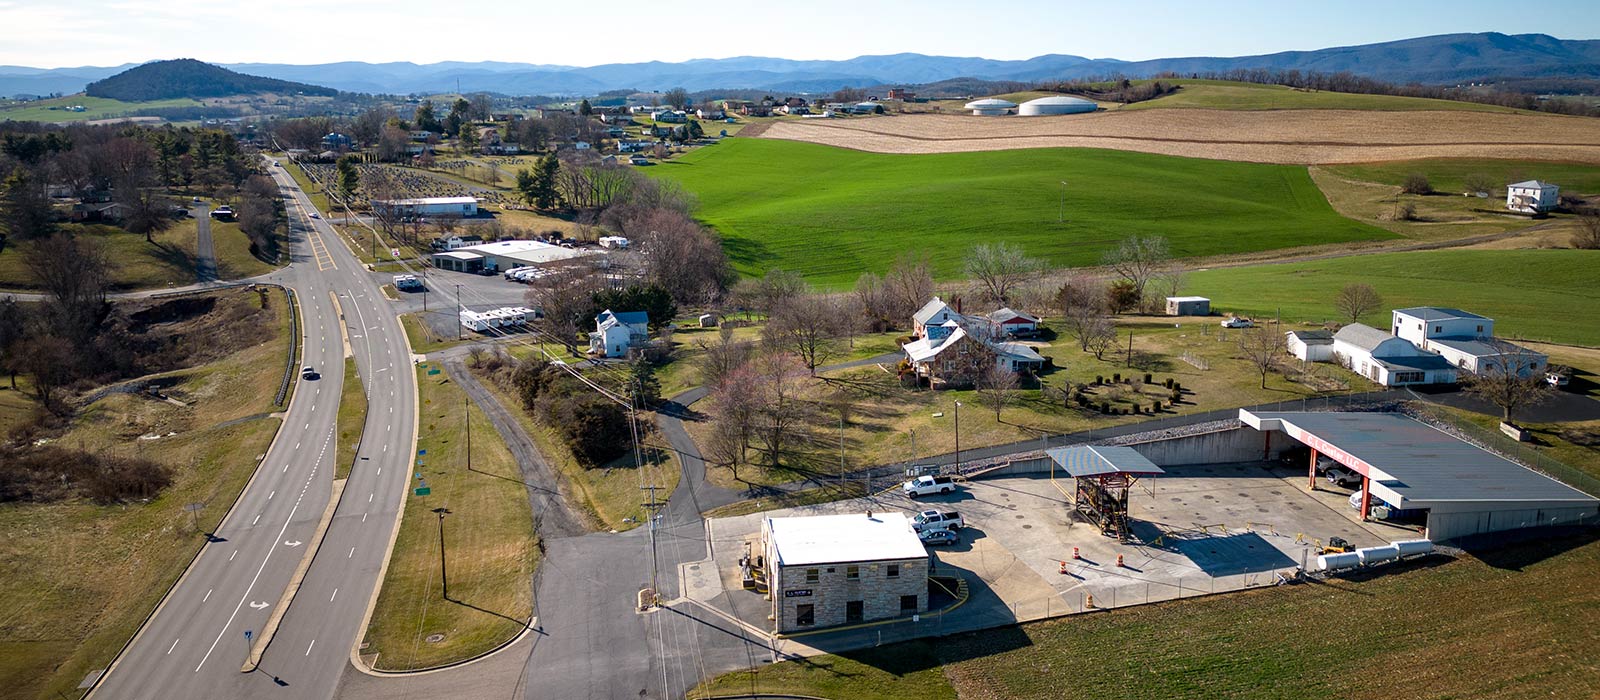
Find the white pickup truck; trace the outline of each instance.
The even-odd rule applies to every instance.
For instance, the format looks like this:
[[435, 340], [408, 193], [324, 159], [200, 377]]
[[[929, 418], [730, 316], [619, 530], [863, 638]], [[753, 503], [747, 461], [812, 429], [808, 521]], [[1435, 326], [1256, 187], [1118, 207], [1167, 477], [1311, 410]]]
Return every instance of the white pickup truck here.
[[955, 531], [964, 527], [964, 519], [958, 512], [950, 511], [926, 510], [917, 514], [913, 519], [913, 529], [919, 533], [929, 530], [942, 529]]
[[953, 477], [924, 475], [905, 482], [902, 486], [902, 493], [909, 498], [916, 498], [920, 496], [950, 493], [957, 489], [958, 485]]

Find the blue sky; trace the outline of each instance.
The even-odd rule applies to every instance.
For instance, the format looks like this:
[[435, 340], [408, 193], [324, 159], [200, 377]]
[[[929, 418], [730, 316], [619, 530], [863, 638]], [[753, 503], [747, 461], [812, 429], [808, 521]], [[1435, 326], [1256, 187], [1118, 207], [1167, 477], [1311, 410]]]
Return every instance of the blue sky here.
[[245, 4], [219, 0], [0, 0], [0, 64], [46, 67], [107, 65], [184, 56], [216, 62], [316, 63], [345, 60], [434, 62], [491, 60], [573, 65], [754, 55], [802, 59], [842, 59], [861, 55], [905, 52], [1015, 59], [1055, 53], [1133, 60], [1191, 55], [1230, 56], [1377, 42], [1424, 35], [1460, 32], [1544, 33], [1567, 39], [1600, 38], [1600, 11], [1593, 0], [1547, 0], [1536, 5], [1507, 4], [1504, 0], [1298, 2], [1293, 0], [1206, 2], [1164, 0], [802, 0], [664, 3], [657, 0], [447, 2], [400, 0], [273, 0]]

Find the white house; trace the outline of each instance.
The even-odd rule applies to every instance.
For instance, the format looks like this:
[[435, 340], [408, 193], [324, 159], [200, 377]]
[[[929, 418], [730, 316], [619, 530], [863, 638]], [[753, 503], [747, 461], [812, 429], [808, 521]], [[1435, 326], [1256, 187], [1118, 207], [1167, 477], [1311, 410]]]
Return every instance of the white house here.
[[646, 312], [614, 312], [608, 309], [596, 317], [597, 331], [590, 333], [590, 343], [589, 354], [613, 358], [626, 356], [632, 347], [643, 344], [648, 338], [648, 316]]
[[687, 113], [682, 111], [670, 110], [656, 111], [650, 115], [652, 120], [657, 123], [683, 123], [687, 122]]
[[928, 326], [938, 326], [961, 318], [960, 314], [936, 296], [914, 314], [914, 334], [920, 338], [928, 338]]
[[1016, 337], [1026, 337], [1034, 335], [1038, 332], [1039, 318], [1026, 313], [1007, 308], [1002, 308], [987, 315], [988, 318], [1000, 335]]
[[1286, 332], [1286, 347], [1291, 354], [1302, 361], [1315, 362], [1326, 362], [1332, 359], [1334, 336], [1332, 332], [1324, 330], [1298, 330]]
[[1357, 323], [1346, 326], [1334, 334], [1331, 353], [1333, 359], [1366, 378], [1383, 386], [1398, 386], [1447, 383], [1456, 381], [1456, 369], [1441, 356], [1428, 352], [1405, 340], [1366, 325]]
[[1530, 180], [1507, 185], [1507, 208], [1512, 211], [1531, 214], [1544, 213], [1557, 208], [1559, 197], [1559, 186], [1535, 180]]
[[991, 358], [996, 365], [1014, 372], [1042, 368], [1046, 360], [1032, 348], [1018, 343], [985, 343], [970, 335], [955, 318], [940, 324], [926, 326], [926, 336], [903, 346], [908, 362], [919, 377], [927, 379], [929, 386], [936, 388], [970, 386], [986, 368], [985, 360]]
[[701, 119], [714, 121], [724, 119], [726, 115], [722, 109], [714, 107], [702, 107], [695, 111], [697, 117]]
[[1392, 311], [1392, 327], [1394, 334], [1425, 350], [1438, 354], [1454, 366], [1475, 374], [1496, 370], [1506, 366], [1515, 366], [1518, 373], [1524, 376], [1544, 371], [1548, 364], [1548, 356], [1507, 342], [1493, 340], [1493, 319], [1457, 309], [1440, 307], [1414, 307]]

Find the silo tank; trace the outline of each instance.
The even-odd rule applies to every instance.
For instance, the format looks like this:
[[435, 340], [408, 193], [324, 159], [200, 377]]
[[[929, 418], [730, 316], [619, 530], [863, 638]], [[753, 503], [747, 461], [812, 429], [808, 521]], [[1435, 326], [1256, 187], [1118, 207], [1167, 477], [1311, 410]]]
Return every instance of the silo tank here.
[[1323, 554], [1317, 557], [1317, 563], [1320, 570], [1331, 571], [1353, 568], [1360, 563], [1358, 555], [1353, 552]]
[[1404, 540], [1391, 542], [1391, 546], [1397, 548], [1399, 552], [1399, 556], [1404, 557], [1425, 554], [1429, 553], [1433, 551], [1433, 544], [1430, 540], [1424, 539], [1415, 539], [1411, 540]]
[[1399, 548], [1393, 545], [1364, 548], [1356, 550], [1362, 564], [1369, 565], [1397, 559], [1401, 556]]

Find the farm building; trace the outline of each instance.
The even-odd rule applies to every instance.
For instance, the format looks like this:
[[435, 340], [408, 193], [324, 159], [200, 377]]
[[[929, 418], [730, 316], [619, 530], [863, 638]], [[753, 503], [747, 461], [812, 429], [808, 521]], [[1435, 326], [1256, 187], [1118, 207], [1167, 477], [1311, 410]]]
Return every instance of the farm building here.
[[596, 317], [597, 331], [590, 333], [590, 343], [589, 354], [612, 358], [625, 357], [632, 348], [644, 344], [648, 339], [648, 316], [646, 312], [614, 312], [608, 309]]
[[993, 326], [998, 335], [1017, 337], [1029, 337], [1037, 334], [1040, 318], [1027, 313], [1008, 308], [1002, 308], [987, 315], [988, 320]]
[[974, 116], [1004, 116], [1017, 107], [1016, 103], [996, 98], [987, 98], [967, 103], [963, 108], [971, 110]]
[[1600, 516], [1600, 500], [1404, 415], [1389, 413], [1292, 412], [1252, 412], [1241, 408], [1240, 420], [1251, 428], [1264, 432], [1263, 443], [1270, 446], [1275, 441], [1271, 433], [1281, 433], [1311, 448], [1308, 464], [1309, 479], [1315, 484], [1315, 465], [1320, 457], [1330, 458], [1362, 476], [1363, 486], [1353, 499], [1365, 518], [1422, 524], [1426, 538], [1436, 542], [1471, 535], [1531, 527], [1595, 522]]
[[1210, 314], [1210, 300], [1204, 297], [1194, 296], [1175, 296], [1166, 298], [1166, 313], [1170, 316], [1201, 316]]
[[1286, 332], [1286, 348], [1290, 354], [1303, 361], [1316, 362], [1324, 362], [1332, 360], [1333, 338], [1333, 332], [1325, 330], [1298, 330]]
[[764, 575], [772, 603], [772, 620], [778, 633], [913, 615], [928, 610], [928, 554], [904, 513], [871, 513], [765, 518], [762, 527], [762, 567], [759, 575]]
[[1441, 357], [1423, 350], [1403, 339], [1357, 322], [1346, 326], [1334, 334], [1331, 355], [1334, 360], [1372, 381], [1384, 386], [1400, 386], [1426, 384], [1453, 383], [1456, 379], [1455, 367]]
[[537, 266], [541, 267], [566, 262], [587, 254], [587, 252], [536, 241], [512, 240], [465, 246], [447, 251], [437, 252], [432, 255], [433, 264], [437, 268], [461, 272], [477, 272], [481, 270], [502, 271], [516, 267]]
[[478, 216], [478, 200], [470, 195], [457, 197], [436, 197], [381, 200], [372, 200], [371, 205], [374, 210], [384, 212], [392, 216], [407, 217], [458, 217], [462, 218]]
[[997, 365], [1015, 373], [1043, 368], [1045, 360], [1035, 349], [1019, 343], [1001, 342], [984, 342], [970, 335], [957, 320], [951, 319], [940, 325], [930, 325], [925, 330], [927, 336], [902, 346], [914, 372], [932, 388], [950, 388], [972, 385], [991, 359]]
[[1531, 214], [1545, 213], [1556, 208], [1559, 202], [1559, 186], [1535, 180], [1530, 180], [1507, 185], [1507, 208], [1512, 211]]
[[1021, 116], [1032, 116], [1070, 114], [1094, 112], [1098, 109], [1098, 105], [1093, 101], [1082, 98], [1062, 95], [1039, 98], [1022, 103], [1017, 110], [1017, 114]]
[[914, 334], [920, 338], [926, 338], [928, 334], [927, 330], [928, 326], [939, 326], [945, 323], [959, 318], [960, 314], [936, 296], [913, 314], [913, 326]]
[[1414, 307], [1392, 311], [1392, 333], [1422, 349], [1438, 354], [1454, 366], [1475, 374], [1498, 370], [1506, 366], [1516, 366], [1520, 374], [1526, 375], [1543, 371], [1547, 365], [1547, 356], [1493, 337], [1493, 319], [1457, 309], [1440, 307]]

